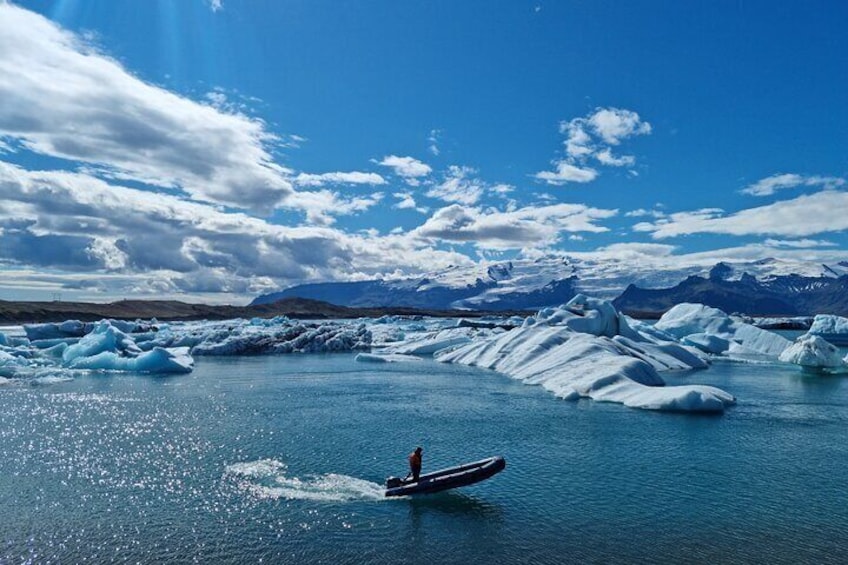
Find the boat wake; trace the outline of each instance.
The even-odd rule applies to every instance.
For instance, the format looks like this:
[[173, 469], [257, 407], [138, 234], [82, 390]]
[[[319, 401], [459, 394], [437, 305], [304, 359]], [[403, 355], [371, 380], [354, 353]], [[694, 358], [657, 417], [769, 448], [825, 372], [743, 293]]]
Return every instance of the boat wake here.
[[300, 478], [288, 476], [286, 464], [273, 458], [232, 464], [225, 467], [225, 478], [234, 481], [238, 487], [258, 498], [269, 499], [304, 500], [336, 502], [360, 500], [385, 500], [383, 485], [349, 476], [330, 473]]

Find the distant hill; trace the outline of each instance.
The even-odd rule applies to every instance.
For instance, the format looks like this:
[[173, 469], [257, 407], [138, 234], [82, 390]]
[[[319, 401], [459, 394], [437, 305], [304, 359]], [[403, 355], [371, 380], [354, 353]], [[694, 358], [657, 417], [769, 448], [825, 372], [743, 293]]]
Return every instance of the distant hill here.
[[[304, 319], [376, 317], [391, 315], [450, 317], [460, 316], [473, 317], [478, 313], [430, 309], [400, 308], [353, 308], [335, 305], [325, 302], [299, 298], [290, 298], [267, 304], [244, 306], [190, 304], [177, 301], [124, 300], [107, 304], [78, 302], [22, 302], [0, 301], [0, 323], [11, 324], [55, 322], [73, 319], [84, 321], [94, 321], [106, 318], [134, 320], [156, 318], [163, 321], [218, 320], [222, 319], [285, 316]], [[507, 314], [527, 315], [527, 312], [510, 312]]]

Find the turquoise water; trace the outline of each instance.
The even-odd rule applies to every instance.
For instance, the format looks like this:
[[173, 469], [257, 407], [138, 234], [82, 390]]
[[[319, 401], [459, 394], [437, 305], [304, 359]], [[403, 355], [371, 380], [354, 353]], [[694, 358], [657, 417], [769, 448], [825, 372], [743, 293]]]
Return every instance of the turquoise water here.
[[[706, 371], [669, 377], [667, 381], [711, 383], [737, 395], [741, 402], [721, 417], [655, 413], [587, 401], [565, 402], [538, 387], [526, 386], [494, 373], [430, 362], [378, 365], [355, 363], [351, 354], [199, 359], [193, 374], [171, 378], [94, 374], [47, 386], [8, 386], [0, 390], [0, 562], [214, 562], [437, 563], [690, 562], [845, 563], [848, 540], [848, 382], [847, 378], [805, 376], [792, 367], [721, 362]], [[387, 474], [405, 473], [405, 454], [423, 444], [425, 471], [501, 453], [508, 460], [505, 472], [470, 488], [415, 499], [382, 499], [380, 484]]]

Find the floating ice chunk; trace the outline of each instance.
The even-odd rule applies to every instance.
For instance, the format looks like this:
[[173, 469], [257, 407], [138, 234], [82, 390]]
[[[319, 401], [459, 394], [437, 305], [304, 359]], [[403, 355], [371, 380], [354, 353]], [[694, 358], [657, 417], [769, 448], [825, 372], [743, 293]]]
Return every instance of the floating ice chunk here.
[[4, 333], [0, 331], [0, 346], [9, 346], [10, 344], [8, 339]]
[[832, 315], [816, 315], [814, 318], [808, 333], [820, 335], [823, 334], [848, 334], [848, 318]]
[[400, 344], [390, 347], [391, 352], [412, 355], [431, 355], [438, 351], [448, 348], [469, 343], [475, 330], [469, 327], [445, 329], [435, 332], [430, 332], [415, 336]]
[[142, 351], [128, 335], [113, 326], [107, 321], [101, 321], [93, 331], [85, 336], [77, 343], [66, 348], [62, 355], [63, 361], [68, 364], [78, 358], [91, 357], [106, 352], [119, 352], [125, 356], [136, 356]]
[[6, 378], [16, 376], [21, 369], [30, 366], [26, 359], [9, 353], [5, 351], [0, 351], [0, 377]]
[[780, 361], [791, 363], [807, 368], [836, 368], [844, 366], [844, 362], [838, 348], [821, 337], [816, 335], [806, 334], [797, 338], [795, 342], [782, 352], [779, 357]]
[[203, 336], [200, 342], [192, 348], [191, 353], [197, 355], [232, 355], [303, 352], [339, 352], [370, 348], [372, 337], [366, 326], [362, 324], [355, 326], [333, 323], [318, 325], [289, 322], [279, 326], [255, 327], [247, 325], [235, 325], [227, 332], [216, 331]]
[[832, 315], [816, 315], [808, 332], [808, 333], [821, 336], [826, 340], [837, 346], [848, 346], [848, 318]]
[[[689, 342], [712, 353], [726, 353], [738, 348], [732, 347], [733, 343], [739, 344], [746, 351], [776, 357], [792, 343], [779, 335], [732, 318], [721, 310], [700, 304], [683, 303], [675, 306], [665, 313], [655, 325], [656, 329], [666, 332], [680, 339], [689, 338]], [[709, 340], [706, 336], [715, 336], [726, 341], [729, 347], [722, 351], [714, 351], [723, 343], [719, 340]]]
[[68, 320], [60, 323], [26, 324], [23, 327], [27, 337], [32, 341], [50, 339], [57, 339], [71, 337], [81, 337], [90, 332], [95, 326], [91, 323], [85, 323], [78, 320]]
[[381, 354], [363, 353], [358, 353], [354, 360], [358, 362], [377, 363], [387, 363], [406, 362], [413, 361], [418, 362], [422, 361], [422, 358], [412, 355], [385, 353]]
[[157, 374], [178, 373], [188, 373], [192, 371], [194, 362], [186, 348], [166, 349], [157, 347], [150, 351], [142, 353], [136, 357], [123, 357], [113, 351], [103, 351], [92, 356], [76, 357], [68, 364], [69, 368], [78, 369], [127, 371]]
[[682, 344], [690, 345], [699, 349], [704, 352], [719, 355], [729, 350], [730, 344], [729, 340], [715, 335], [704, 333], [695, 333], [683, 337], [681, 340]]
[[[718, 412], [736, 401], [733, 396], [714, 387], [699, 385], [666, 387], [656, 368], [699, 368], [704, 366], [704, 361], [678, 345], [671, 343], [660, 345], [621, 336], [613, 338], [575, 331], [564, 325], [543, 325], [530, 325], [486, 339], [479, 339], [457, 348], [436, 353], [437, 361], [478, 366], [495, 370], [529, 384], [537, 384], [565, 399], [590, 398], [600, 401], [620, 403], [632, 407], [657, 410]], [[552, 317], [548, 312], [540, 312], [536, 319], [550, 321]]]

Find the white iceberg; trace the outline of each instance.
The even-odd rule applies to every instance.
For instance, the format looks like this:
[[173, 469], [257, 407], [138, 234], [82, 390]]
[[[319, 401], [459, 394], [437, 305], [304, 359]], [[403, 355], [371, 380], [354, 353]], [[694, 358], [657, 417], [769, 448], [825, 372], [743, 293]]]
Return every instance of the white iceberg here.
[[848, 318], [832, 315], [816, 315], [809, 329], [808, 334], [818, 335], [835, 345], [840, 346], [848, 346]]
[[794, 343], [781, 353], [779, 360], [784, 362], [791, 363], [812, 369], [829, 369], [840, 368], [845, 364], [838, 348], [821, 337], [816, 335], [807, 334], [798, 337]]
[[355, 362], [378, 363], [386, 363], [411, 362], [421, 362], [423, 358], [412, 355], [410, 355], [391, 353], [358, 353], [355, 358]]
[[342, 352], [371, 348], [371, 335], [364, 323], [354, 326], [336, 323], [312, 324], [288, 321], [278, 326], [257, 327], [241, 325], [232, 328], [226, 335], [216, 332], [206, 335], [203, 340], [191, 349], [193, 355], [223, 355], [272, 354], [306, 352]]
[[464, 327], [459, 328], [455, 327], [432, 332], [427, 332], [412, 336], [402, 343], [391, 346], [388, 350], [393, 353], [397, 353], [409, 355], [431, 355], [441, 350], [470, 343], [473, 337], [481, 331], [487, 331]]
[[747, 353], [777, 357], [792, 343], [779, 335], [733, 318], [720, 310], [700, 304], [683, 303], [675, 306], [665, 313], [655, 325], [656, 329], [672, 335], [688, 344], [696, 346], [710, 354]]
[[813, 320], [808, 333], [817, 335], [830, 334], [843, 334], [848, 335], [848, 318], [834, 315], [816, 315]]
[[617, 313], [610, 303], [578, 295], [573, 302], [559, 308], [546, 308], [527, 320], [523, 327], [436, 353], [436, 360], [490, 368], [529, 384], [537, 384], [565, 399], [590, 398], [600, 401], [615, 402], [636, 408], [677, 411], [719, 412], [736, 401], [731, 394], [711, 386], [693, 385], [666, 387], [657, 370], [704, 368], [706, 364], [703, 359], [676, 343], [659, 341], [656, 335], [644, 336], [629, 326], [625, 318]]

